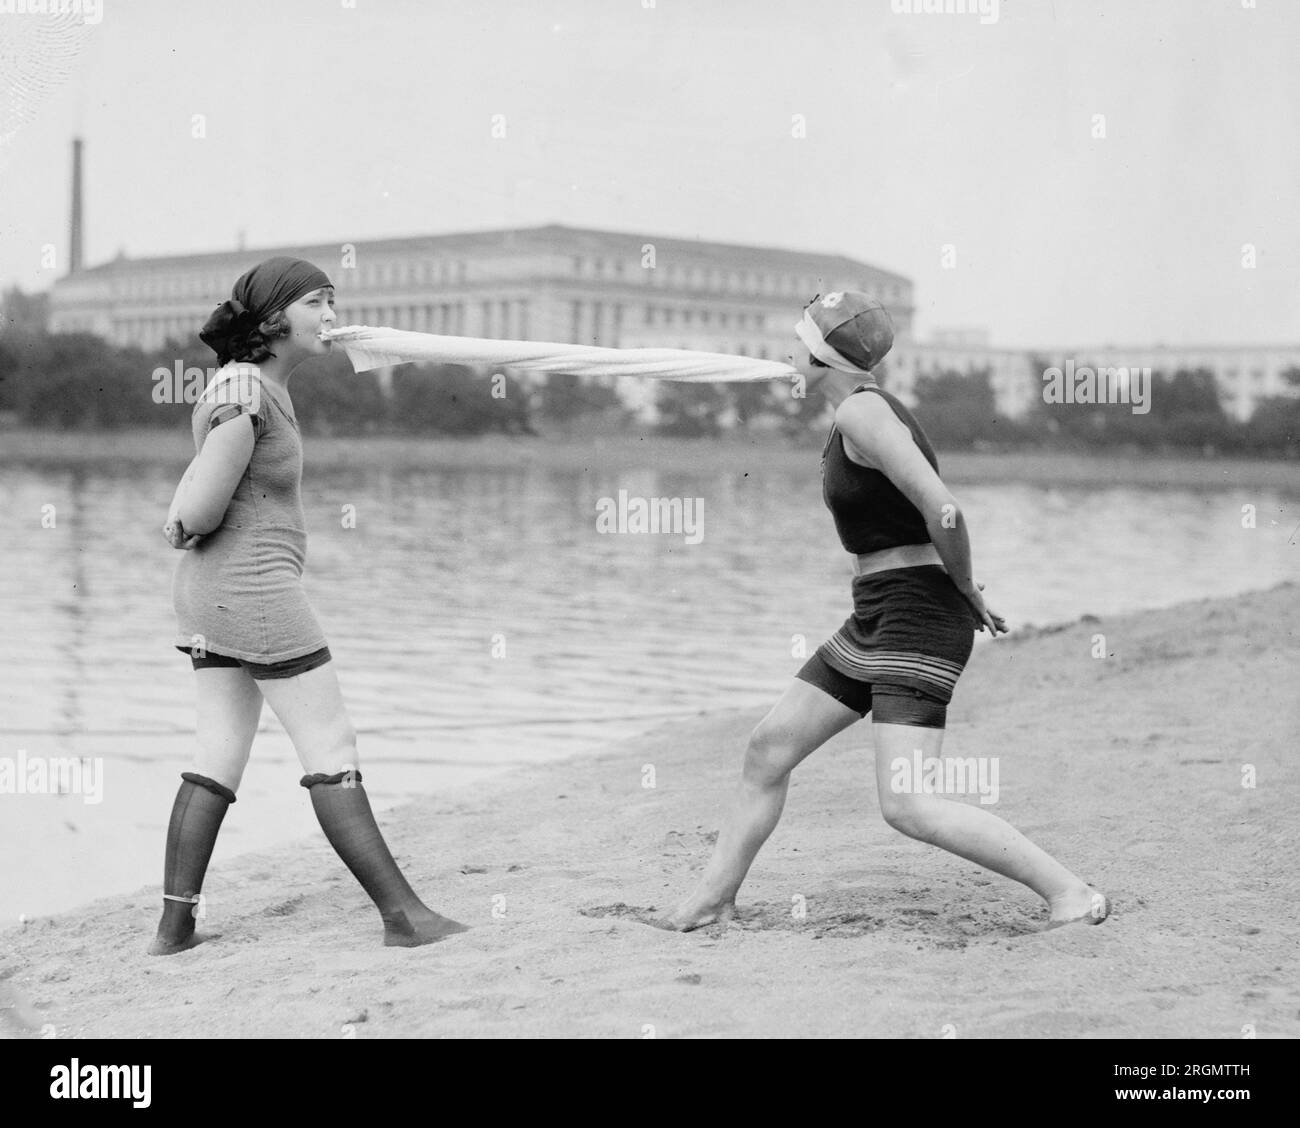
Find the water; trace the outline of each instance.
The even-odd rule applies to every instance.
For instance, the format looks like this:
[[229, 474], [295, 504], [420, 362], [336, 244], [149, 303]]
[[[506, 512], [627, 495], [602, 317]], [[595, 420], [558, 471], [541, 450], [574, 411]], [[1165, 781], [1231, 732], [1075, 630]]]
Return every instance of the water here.
[[[490, 470], [311, 469], [303, 490], [310, 540], [306, 586], [332, 649], [376, 806], [517, 764], [599, 750], [662, 719], [727, 707], [756, 707], [773, 701], [809, 652], [848, 614], [850, 569], [820, 498], [815, 453], [805, 472], [703, 473], [668, 468], [565, 472], [535, 466]], [[5, 581], [0, 593], [0, 756], [91, 756], [105, 762], [105, 801], [91, 806], [79, 796], [0, 796], [0, 849], [27, 864], [5, 866], [0, 882], [0, 928], [22, 912], [45, 912], [159, 879], [167, 812], [193, 729], [192, 675], [187, 660], [172, 648], [171, 576], [177, 557], [158, 532], [175, 481], [172, 471], [150, 467], [4, 467], [0, 472], [0, 523]], [[1228, 595], [1300, 578], [1294, 499], [1278, 491], [961, 486], [987, 601], [1016, 628]], [[216, 856], [313, 831], [290, 745], [268, 709], [241, 796], [239, 825], [224, 834]], [[597, 501], [624, 489], [632, 496], [703, 498], [703, 541], [692, 546], [682, 535], [602, 535], [596, 531]], [[1241, 505], [1256, 505], [1257, 529], [1243, 529]], [[355, 528], [344, 527], [345, 506], [355, 507]]]

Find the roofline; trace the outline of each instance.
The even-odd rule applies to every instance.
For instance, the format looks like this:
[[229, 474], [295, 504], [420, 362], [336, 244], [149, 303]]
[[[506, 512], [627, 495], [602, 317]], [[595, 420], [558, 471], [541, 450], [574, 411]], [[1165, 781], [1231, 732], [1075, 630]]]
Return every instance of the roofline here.
[[1182, 351], [1187, 352], [1239, 351], [1255, 350], [1300, 351], [1300, 342], [1280, 343], [1256, 343], [1246, 344], [1172, 344], [1164, 343], [1100, 345], [1081, 347], [1068, 347], [1054, 346], [1046, 348], [1028, 347], [1021, 350], [1026, 352], [1058, 354], [1085, 357], [1093, 353]]
[[780, 256], [787, 261], [798, 260], [809, 265], [835, 263], [842, 269], [869, 271], [873, 276], [912, 287], [913, 281], [905, 275], [839, 254], [753, 244], [732, 243], [649, 234], [644, 232], [575, 227], [562, 224], [545, 224], [523, 228], [492, 228], [431, 234], [304, 242], [268, 247], [198, 251], [167, 255], [112, 258], [63, 277], [69, 278], [127, 267], [162, 266], [206, 260], [216, 261], [242, 257], [256, 259], [284, 253], [328, 250], [333, 253], [346, 243], [373, 248], [391, 243], [395, 248], [409, 244], [472, 242], [496, 236], [533, 236], [564, 232], [603, 239], [634, 239], [666, 246]]

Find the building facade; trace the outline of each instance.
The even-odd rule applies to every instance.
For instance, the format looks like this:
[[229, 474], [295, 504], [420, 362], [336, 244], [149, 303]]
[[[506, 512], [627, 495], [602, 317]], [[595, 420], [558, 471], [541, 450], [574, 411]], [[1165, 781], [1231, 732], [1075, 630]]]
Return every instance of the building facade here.
[[989, 345], [985, 332], [978, 330], [935, 331], [927, 342], [905, 341], [897, 345], [888, 359], [889, 387], [908, 403], [914, 402], [917, 379], [947, 371], [970, 375], [987, 370], [999, 412], [1015, 419], [1042, 402], [1045, 369], [1064, 366], [1071, 359], [1076, 367], [1144, 369], [1169, 376], [1178, 371], [1207, 370], [1213, 374], [1220, 404], [1228, 415], [1241, 422], [1249, 419], [1262, 399], [1284, 396], [1300, 396], [1300, 388], [1285, 377], [1289, 370], [1300, 370], [1300, 346], [1096, 346], [1071, 349], [1010, 349]]
[[[1063, 367], [1068, 358], [1077, 366], [1149, 369], [1154, 373], [1171, 374], [1180, 370], [1207, 370], [1213, 374], [1220, 404], [1226, 414], [1240, 421], [1248, 420], [1261, 399], [1300, 394], [1300, 385], [1292, 385], [1286, 378], [1287, 370], [1300, 370], [1300, 346], [1236, 346], [1218, 345], [1196, 346], [1114, 346], [1109, 345], [1068, 350], [1044, 350], [1036, 355], [1049, 365]], [[1041, 386], [1040, 371], [1036, 376]]]
[[283, 253], [307, 258], [323, 268], [335, 283], [339, 324], [365, 324], [434, 333], [504, 339], [529, 339], [623, 347], [679, 347], [771, 358], [787, 355], [800, 309], [814, 294], [856, 288], [882, 300], [903, 336], [911, 332], [912, 282], [899, 275], [839, 256], [551, 226], [537, 228], [141, 259], [121, 258], [67, 275], [53, 285], [51, 329], [93, 332], [118, 345], [133, 344], [150, 349], [193, 334], [244, 271], [265, 257]]
[[[847, 289], [861, 290], [883, 302], [895, 322], [897, 343], [886, 362], [888, 387], [912, 404], [918, 379], [943, 372], [989, 372], [998, 410], [1008, 417], [1020, 417], [1042, 399], [1044, 366], [1065, 364], [1149, 367], [1155, 372], [1204, 367], [1213, 372], [1226, 412], [1245, 420], [1263, 397], [1300, 393], [1283, 375], [1300, 364], [1300, 347], [1258, 346], [1153, 347], [1028, 350], [995, 347], [982, 329], [936, 331], [927, 342], [913, 339], [914, 285], [903, 276], [842, 256], [547, 225], [533, 228], [135, 259], [124, 257], [73, 272], [54, 283], [50, 301], [52, 331], [90, 331], [116, 344], [153, 349], [195, 333], [241, 273], [264, 258], [283, 253], [315, 261], [335, 281], [338, 324], [364, 324], [443, 334], [632, 347], [675, 347], [783, 360], [797, 344], [792, 328], [800, 310], [814, 295]], [[653, 397], [635, 382], [622, 386], [633, 406], [642, 407]]]

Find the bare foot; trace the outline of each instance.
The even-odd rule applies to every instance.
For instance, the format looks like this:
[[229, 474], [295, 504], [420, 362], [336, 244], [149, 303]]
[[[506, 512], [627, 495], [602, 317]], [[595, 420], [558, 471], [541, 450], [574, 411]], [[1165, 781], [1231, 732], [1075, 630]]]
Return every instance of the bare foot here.
[[655, 927], [673, 931], [688, 932], [714, 924], [727, 925], [732, 919], [735, 912], [735, 901], [719, 902], [705, 902], [689, 899], [667, 916], [649, 922]]
[[1061, 897], [1050, 902], [1051, 912], [1050, 920], [1045, 930], [1052, 930], [1072, 923], [1101, 924], [1108, 916], [1111, 908], [1105, 894], [1081, 882], [1078, 887]]
[[191, 949], [203, 942], [209, 937], [193, 932], [189, 936], [179, 940], [171, 940], [159, 935], [155, 937], [148, 950], [148, 954], [157, 956], [174, 954]]
[[439, 941], [451, 935], [468, 931], [469, 926], [442, 916], [425, 907], [400, 912], [385, 918], [384, 946], [418, 947]]

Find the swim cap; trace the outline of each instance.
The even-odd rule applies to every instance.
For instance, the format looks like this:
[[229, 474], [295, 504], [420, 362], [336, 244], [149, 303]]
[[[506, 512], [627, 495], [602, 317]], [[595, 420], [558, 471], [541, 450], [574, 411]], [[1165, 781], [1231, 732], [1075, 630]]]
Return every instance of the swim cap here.
[[795, 331], [814, 357], [831, 367], [854, 374], [869, 371], [883, 359], [892, 346], [894, 335], [892, 321], [885, 307], [877, 300], [857, 291], [833, 292], [812, 302], [804, 311], [803, 318], [795, 325]]

